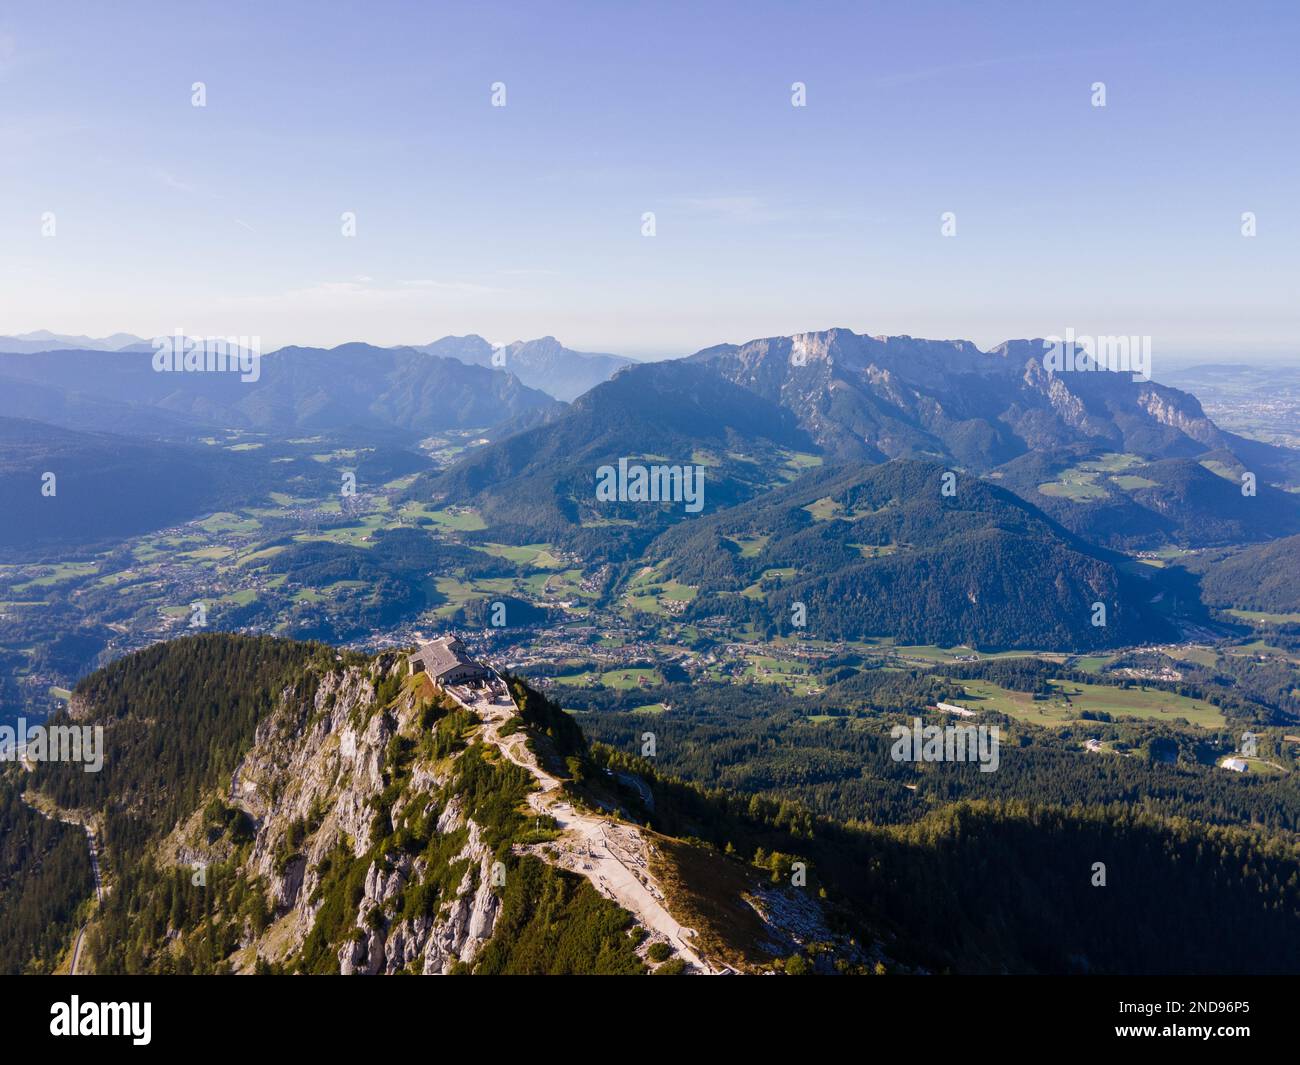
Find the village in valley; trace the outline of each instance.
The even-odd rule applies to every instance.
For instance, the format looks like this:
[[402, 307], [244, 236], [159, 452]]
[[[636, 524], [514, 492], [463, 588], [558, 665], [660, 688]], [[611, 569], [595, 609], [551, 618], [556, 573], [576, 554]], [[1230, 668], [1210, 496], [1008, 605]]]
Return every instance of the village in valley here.
[[[108, 550], [56, 562], [0, 566], [0, 653], [11, 663], [7, 699], [37, 718], [63, 704], [77, 678], [112, 659], [160, 640], [208, 630], [278, 634], [365, 649], [414, 648], [429, 633], [456, 631], [468, 649], [528, 678], [567, 709], [600, 704], [625, 713], [669, 713], [683, 686], [737, 685], [808, 703], [811, 721], [824, 717], [827, 686], [860, 669], [906, 670], [970, 664], [1029, 654], [1067, 669], [1099, 674], [1109, 669], [1132, 684], [1127, 689], [1076, 684], [1033, 698], [982, 680], [966, 684], [959, 702], [973, 712], [991, 710], [1052, 728], [1088, 712], [1185, 721], [1199, 728], [1221, 728], [1225, 719], [1214, 707], [1143, 685], [1181, 679], [1179, 660], [1206, 665], [1222, 654], [1291, 659], [1259, 639], [1235, 649], [1194, 644], [1077, 655], [1054, 652], [983, 652], [970, 647], [903, 646], [886, 636], [855, 640], [819, 639], [814, 627], [784, 635], [714, 617], [693, 617], [686, 609], [697, 592], [646, 565], [623, 576], [607, 562], [591, 563], [550, 543], [494, 543], [476, 510], [406, 499], [412, 474], [373, 484], [358, 480], [354, 492], [314, 497], [288, 485], [265, 500], [140, 536]], [[390, 571], [367, 566], [386, 537], [403, 532], [448, 553], [451, 562]], [[321, 465], [330, 483], [366, 461], [365, 449], [335, 447], [319, 437], [279, 446]], [[477, 444], [474, 433], [429, 438], [422, 446], [426, 459], [445, 465]], [[231, 449], [273, 445], [243, 432], [210, 443]], [[56, 623], [65, 636], [47, 642], [44, 628]], [[401, 606], [391, 600], [395, 588], [409, 595]], [[463, 560], [482, 559], [477, 571]]]

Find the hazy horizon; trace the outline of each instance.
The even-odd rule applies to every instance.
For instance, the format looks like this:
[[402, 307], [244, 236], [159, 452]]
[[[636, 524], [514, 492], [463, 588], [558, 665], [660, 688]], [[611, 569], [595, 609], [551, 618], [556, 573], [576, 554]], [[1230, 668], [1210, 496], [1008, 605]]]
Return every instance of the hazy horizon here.
[[[1162, 372], [1182, 370], [1202, 365], [1223, 363], [1247, 366], [1268, 366], [1280, 363], [1300, 365], [1295, 351], [1252, 353], [1243, 357], [1233, 358], [1214, 352], [1205, 353], [1181, 352], [1153, 354], [1153, 377], [1158, 380]], [[576, 348], [563, 337], [548, 333], [535, 336], [490, 340], [495, 344], [509, 344], [535, 341], [548, 336], [567, 348], [581, 354], [622, 356], [638, 362], [654, 362], [685, 358], [707, 348], [724, 344], [740, 345], [767, 338], [755, 336], [704, 342], [686, 351], [646, 353], [636, 353], [609, 348]], [[466, 336], [476, 335], [488, 339], [483, 333], [472, 330], [463, 334], [450, 334], [390, 345], [377, 345], [363, 337], [354, 337], [322, 344], [308, 345], [293, 341], [272, 347], [262, 346], [262, 352], [268, 354], [286, 347], [314, 347], [329, 349], [354, 343], [385, 347], [419, 347], [453, 335]], [[151, 337], [169, 335], [165, 333], [138, 334], [128, 330], [115, 330], [101, 337], [83, 336], [87, 340], [98, 342], [117, 336], [129, 334], [138, 340], [147, 342]], [[54, 337], [76, 337], [60, 330], [40, 329], [21, 334], [0, 333], [0, 337], [17, 339], [44, 334]], [[872, 336], [905, 335], [927, 340], [971, 340], [966, 336], [924, 337], [914, 333], [890, 334], [854, 329], [855, 333]], [[1005, 341], [1036, 339], [1032, 337], [1006, 337], [994, 344], [978, 344], [981, 350], [987, 352]], [[794, 330], [795, 333], [817, 333], [845, 327], [828, 326], [823, 328]]]
[[[1286, 26], [1300, 27], [1295, 9], [1270, 4], [1273, 31], [1210, 5], [1089, 5], [1084, 11], [1016, 7], [1014, 17], [942, 3], [873, 11], [838, 3], [795, 12], [781, 5], [666, 6], [652, 13], [576, 3], [545, 11], [488, 4], [468, 10], [402, 9], [400, 19], [368, 19], [363, 8], [142, 5], [127, 34], [112, 10], [49, 3], [0, 15], [0, 144], [11, 164], [0, 177], [0, 334], [49, 329], [100, 336], [121, 330], [262, 336], [263, 345], [407, 344], [475, 332], [495, 341], [552, 334], [574, 349], [663, 359], [710, 345], [842, 325], [858, 332], [969, 339], [986, 349], [1010, 337], [1078, 333], [1152, 336], [1157, 360], [1254, 361], [1295, 357], [1298, 220], [1291, 183], [1299, 152], [1287, 129], [1300, 97]], [[1256, 215], [1257, 236], [1242, 236], [1242, 213]], [[955, 215], [955, 236], [940, 235], [945, 213]], [[654, 237], [642, 236], [646, 212], [655, 213]], [[344, 212], [355, 216], [355, 236], [343, 236]]]

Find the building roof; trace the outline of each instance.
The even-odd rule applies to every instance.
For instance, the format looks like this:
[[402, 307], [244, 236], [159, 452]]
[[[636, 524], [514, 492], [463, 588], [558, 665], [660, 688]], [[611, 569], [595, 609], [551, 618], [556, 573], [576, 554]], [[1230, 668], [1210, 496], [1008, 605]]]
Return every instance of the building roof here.
[[414, 661], [419, 661], [430, 675], [436, 677], [459, 665], [480, 666], [467, 655], [463, 643], [453, 636], [439, 638], [425, 644], [410, 658]]

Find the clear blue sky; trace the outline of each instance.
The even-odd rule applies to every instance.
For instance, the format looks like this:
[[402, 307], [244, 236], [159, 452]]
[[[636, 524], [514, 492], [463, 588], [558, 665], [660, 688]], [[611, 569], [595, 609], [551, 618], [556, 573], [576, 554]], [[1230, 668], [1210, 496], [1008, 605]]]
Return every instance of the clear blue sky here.
[[[987, 346], [1009, 337], [1081, 332], [1152, 335], [1155, 357], [1295, 355], [1300, 324], [1299, 5], [1236, 3], [604, 3], [385, 4], [173, 3], [7, 3], [0, 13], [0, 331], [260, 334], [264, 343], [415, 342], [471, 331], [498, 341], [553, 333], [572, 346], [647, 356], [684, 353], [714, 343], [840, 325], [868, 332], [968, 338]], [[1240, 236], [1242, 211], [1256, 212], [1259, 236]], [[793, 81], [807, 83], [807, 108], [790, 106]], [[343, 211], [357, 213], [357, 237], [339, 235]], [[207, 107], [191, 107], [192, 82], [207, 83]], [[507, 107], [489, 106], [494, 81], [506, 83]], [[944, 211], [957, 214], [957, 236], [939, 236]], [[1094, 81], [1106, 83], [1107, 107], [1090, 106]], [[657, 236], [640, 236], [644, 211], [656, 212]], [[56, 237], [40, 236], [44, 211], [56, 213]]]

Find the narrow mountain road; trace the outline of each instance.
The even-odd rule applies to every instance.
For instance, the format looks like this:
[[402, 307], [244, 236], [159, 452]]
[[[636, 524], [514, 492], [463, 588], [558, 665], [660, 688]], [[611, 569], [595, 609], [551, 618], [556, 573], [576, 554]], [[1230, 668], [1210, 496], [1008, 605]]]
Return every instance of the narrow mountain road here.
[[601, 893], [632, 913], [644, 927], [665, 937], [685, 963], [701, 973], [711, 974], [715, 972], [698, 954], [691, 943], [692, 932], [679, 923], [665, 908], [663, 893], [649, 873], [645, 840], [634, 826], [616, 822], [608, 817], [578, 811], [564, 795], [561, 781], [543, 770], [527, 746], [523, 731], [502, 738], [500, 728], [519, 712], [512, 699], [494, 703], [489, 691], [458, 688], [448, 693], [463, 706], [477, 714], [484, 721], [483, 737], [500, 749], [507, 759], [529, 772], [537, 781], [540, 789], [529, 794], [529, 804], [538, 812], [554, 819], [564, 834], [559, 848], [563, 857], [555, 864], [586, 877]]
[[[89, 825], [82, 825], [86, 833], [97, 904], [103, 905], [103, 889], [95, 837], [93, 830]], [[70, 975], [77, 975], [83, 941], [86, 929], [84, 924], [78, 931], [74, 946], [74, 951], [70, 969]], [[78, 823], [70, 821], [66, 823]]]
[[78, 967], [80, 959], [80, 955], [86, 929], [84, 925], [79, 928], [75, 942], [73, 955], [70, 968], [70, 975], [78, 975]]
[[[97, 903], [102, 904], [104, 892], [101, 875], [95, 836], [91, 826], [69, 816], [64, 816], [46, 811], [23, 794], [22, 801], [30, 808], [47, 819], [57, 820], [65, 824], [74, 825], [83, 829], [86, 835]], [[70, 975], [77, 975], [86, 926], [82, 925], [79, 929], [76, 936], [70, 968]]]

